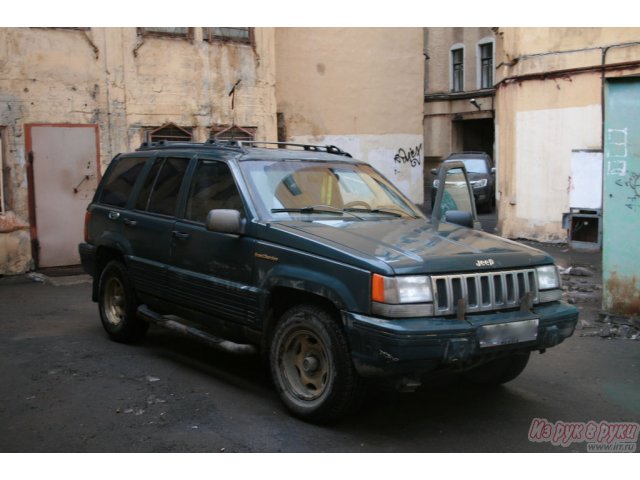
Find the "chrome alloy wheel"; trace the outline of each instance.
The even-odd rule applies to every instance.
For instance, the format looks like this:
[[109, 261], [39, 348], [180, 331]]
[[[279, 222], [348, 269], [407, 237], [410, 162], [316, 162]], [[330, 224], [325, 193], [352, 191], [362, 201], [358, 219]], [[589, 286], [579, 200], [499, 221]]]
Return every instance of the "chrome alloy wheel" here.
[[105, 286], [103, 295], [104, 315], [109, 324], [116, 326], [121, 324], [125, 319], [125, 297], [124, 286], [121, 280], [116, 277], [110, 277]]

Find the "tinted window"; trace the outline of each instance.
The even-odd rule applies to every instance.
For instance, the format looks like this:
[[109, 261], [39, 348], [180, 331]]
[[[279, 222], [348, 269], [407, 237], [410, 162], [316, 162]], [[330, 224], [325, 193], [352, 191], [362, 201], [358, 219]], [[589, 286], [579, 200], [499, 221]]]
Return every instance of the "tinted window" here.
[[139, 210], [147, 210], [150, 194], [153, 187], [158, 176], [158, 173], [164, 161], [164, 158], [156, 158], [153, 165], [146, 178], [136, 201], [135, 208]]
[[198, 163], [190, 188], [185, 217], [198, 222], [205, 222], [208, 212], [213, 209], [234, 209], [243, 212], [243, 204], [229, 167], [224, 163], [216, 161], [203, 160]]
[[[152, 187], [146, 210], [150, 212], [166, 215], [175, 215], [180, 187], [185, 172], [189, 162], [189, 158], [167, 158], [161, 160], [162, 162]], [[152, 178], [150, 174], [149, 178]]]
[[118, 159], [118, 162], [105, 180], [100, 200], [100, 202], [118, 207], [125, 207], [130, 194], [147, 158], [141, 157], [134, 157], [126, 158]]

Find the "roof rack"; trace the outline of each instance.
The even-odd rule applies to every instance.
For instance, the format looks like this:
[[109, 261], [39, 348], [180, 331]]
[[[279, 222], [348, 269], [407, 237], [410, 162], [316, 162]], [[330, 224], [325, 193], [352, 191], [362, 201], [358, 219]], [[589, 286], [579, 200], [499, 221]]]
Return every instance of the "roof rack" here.
[[254, 141], [244, 140], [213, 140], [215, 144], [227, 143], [238, 146], [238, 147], [264, 145], [277, 145], [279, 148], [284, 147], [299, 147], [306, 151], [311, 151], [324, 152], [332, 154], [340, 155], [352, 158], [352, 155], [345, 151], [334, 145], [317, 145], [297, 143], [285, 142]]
[[237, 140], [220, 140], [212, 138], [203, 143], [176, 141], [161, 140], [156, 142], [143, 142], [137, 150], [139, 151], [169, 148], [209, 148], [213, 146], [246, 152], [245, 147], [254, 147], [258, 145], [278, 145], [278, 147], [298, 147], [306, 151], [321, 152], [344, 156], [352, 158], [352, 155], [333, 145], [316, 145], [296, 143], [282, 142], [253, 141]]

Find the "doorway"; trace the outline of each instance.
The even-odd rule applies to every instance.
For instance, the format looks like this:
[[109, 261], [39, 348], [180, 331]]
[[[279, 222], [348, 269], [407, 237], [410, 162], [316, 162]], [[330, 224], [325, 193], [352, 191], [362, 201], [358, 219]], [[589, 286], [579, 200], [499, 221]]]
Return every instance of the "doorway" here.
[[92, 198], [96, 188], [99, 175], [99, 146], [98, 126], [91, 124], [27, 124], [26, 129], [26, 142], [28, 158], [29, 207], [33, 256], [36, 268], [60, 267], [78, 265], [80, 261], [77, 245], [83, 241], [84, 218], [86, 209]]

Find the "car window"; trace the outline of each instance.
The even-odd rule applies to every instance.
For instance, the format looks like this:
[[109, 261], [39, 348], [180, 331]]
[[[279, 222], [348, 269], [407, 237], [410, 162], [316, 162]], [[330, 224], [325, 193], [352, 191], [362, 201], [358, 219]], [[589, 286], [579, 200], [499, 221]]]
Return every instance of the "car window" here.
[[149, 174], [146, 179], [141, 192], [136, 203], [136, 208], [154, 213], [166, 215], [175, 215], [180, 188], [184, 174], [188, 165], [190, 158], [174, 157], [157, 159]]
[[488, 170], [486, 161], [482, 159], [462, 159], [463, 163], [464, 163], [465, 167], [469, 173], [488, 173]]
[[200, 160], [198, 164], [190, 186], [185, 215], [186, 219], [204, 223], [210, 210], [215, 209], [233, 209], [245, 213], [242, 200], [228, 165], [223, 162], [208, 160]]
[[117, 163], [108, 175], [103, 184], [103, 188], [100, 199], [101, 203], [118, 207], [125, 207], [130, 194], [141, 171], [147, 158], [143, 157], [123, 157], [117, 160]]

